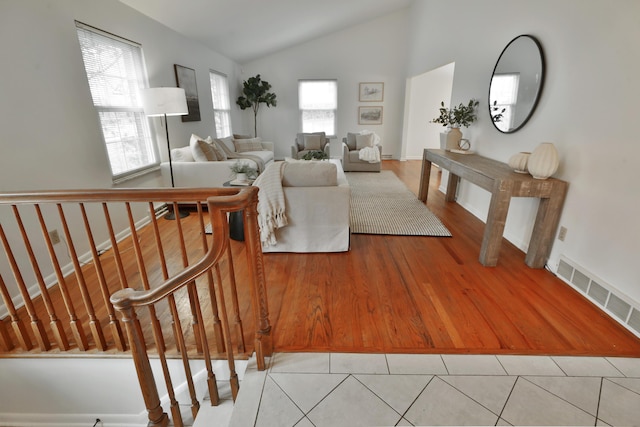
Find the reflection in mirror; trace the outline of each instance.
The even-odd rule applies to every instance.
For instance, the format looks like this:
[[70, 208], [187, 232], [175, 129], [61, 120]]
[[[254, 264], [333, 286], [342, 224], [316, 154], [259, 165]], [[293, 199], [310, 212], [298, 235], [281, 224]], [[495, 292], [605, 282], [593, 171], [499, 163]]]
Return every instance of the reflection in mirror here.
[[526, 35], [522, 35], [513, 39], [504, 49], [497, 62], [492, 75], [489, 92], [489, 109], [495, 128], [504, 133], [511, 133], [517, 131], [527, 122], [534, 110], [541, 92], [544, 75], [544, 61], [540, 45], [534, 37]]

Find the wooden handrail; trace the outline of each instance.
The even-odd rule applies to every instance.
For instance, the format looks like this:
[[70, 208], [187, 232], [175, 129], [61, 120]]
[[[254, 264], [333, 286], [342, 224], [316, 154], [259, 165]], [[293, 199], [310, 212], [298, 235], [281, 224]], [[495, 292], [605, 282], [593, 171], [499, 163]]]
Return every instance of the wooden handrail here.
[[[243, 301], [250, 301], [255, 322], [254, 348], [259, 369], [265, 369], [264, 357], [272, 352], [263, 262], [257, 222], [258, 188], [252, 187], [186, 189], [60, 190], [0, 194], [0, 214], [0, 239], [15, 282], [7, 281], [7, 271], [0, 271], [0, 294], [10, 317], [9, 323], [0, 323], [0, 345], [7, 351], [17, 352], [16, 343], [24, 352], [69, 351], [128, 351], [133, 358], [151, 425], [184, 424], [171, 378], [167, 353], [170, 343], [183, 364], [193, 417], [199, 408], [189, 357], [204, 358], [210, 402], [217, 405], [218, 392], [210, 358], [223, 355], [229, 362], [232, 395], [235, 401], [239, 385], [234, 362], [234, 349], [245, 352], [245, 345], [236, 278], [240, 270]], [[149, 348], [157, 353], [167, 386], [171, 417], [163, 410], [149, 359]], [[197, 221], [178, 218], [160, 227], [157, 220], [164, 204], [177, 209], [179, 203], [197, 207]], [[243, 250], [230, 248], [228, 212], [243, 211], [245, 239]], [[66, 254], [53, 244], [49, 232], [60, 227]], [[246, 252], [246, 265], [233, 259], [233, 251]], [[205, 214], [211, 227], [211, 239], [205, 235]], [[192, 328], [183, 329], [181, 325], [189, 315]], [[42, 271], [43, 255], [50, 261], [49, 268]], [[174, 338], [165, 342], [166, 330], [173, 330]], [[145, 338], [145, 330], [153, 333], [153, 344]], [[168, 265], [165, 244], [172, 248]], [[150, 240], [154, 242], [157, 258], [153, 256]], [[207, 315], [203, 315], [202, 301], [207, 303]], [[225, 295], [228, 291], [231, 302], [227, 309]], [[133, 208], [145, 205], [146, 213]], [[200, 292], [208, 292], [209, 298], [199, 297]], [[60, 264], [59, 257], [71, 259]], [[40, 295], [30, 295], [36, 287]], [[99, 230], [97, 244], [95, 227]], [[32, 350], [34, 339], [38, 347]]]
[[[168, 295], [172, 292], [194, 280], [203, 274], [219, 260], [223, 253], [228, 243], [228, 239], [214, 239], [213, 243], [208, 251], [200, 260], [183, 270], [173, 277], [167, 280], [154, 289], [146, 291], [137, 291], [129, 288], [118, 291], [111, 296], [111, 301], [115, 308], [120, 310], [134, 306], [140, 306], [149, 305], [157, 302]], [[210, 218], [214, 235], [222, 235], [225, 231], [225, 227], [226, 221], [223, 220], [221, 215], [226, 212], [217, 209], [216, 203], [209, 198], [208, 202]], [[229, 198], [229, 207], [234, 207], [239, 210], [239, 207], [233, 204], [231, 198]]]

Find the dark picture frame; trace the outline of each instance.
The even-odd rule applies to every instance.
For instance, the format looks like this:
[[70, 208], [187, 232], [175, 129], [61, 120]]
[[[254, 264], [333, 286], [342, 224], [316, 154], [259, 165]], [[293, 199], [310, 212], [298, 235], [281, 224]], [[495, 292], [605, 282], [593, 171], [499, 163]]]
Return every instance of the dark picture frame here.
[[360, 106], [358, 114], [358, 124], [363, 125], [381, 125], [383, 118], [383, 106], [376, 106], [366, 107]]
[[188, 110], [188, 115], [181, 116], [183, 122], [201, 121], [201, 119], [198, 96], [195, 70], [193, 69], [176, 64], [174, 64], [174, 68], [177, 86], [185, 90]]

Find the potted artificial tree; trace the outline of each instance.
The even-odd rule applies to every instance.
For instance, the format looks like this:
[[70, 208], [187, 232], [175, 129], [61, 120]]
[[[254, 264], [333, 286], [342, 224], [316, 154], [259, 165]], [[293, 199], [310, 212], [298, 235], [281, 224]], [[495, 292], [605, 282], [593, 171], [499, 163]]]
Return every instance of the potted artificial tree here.
[[243, 82], [243, 94], [236, 100], [236, 104], [243, 110], [248, 108], [252, 108], [254, 115], [254, 137], [257, 137], [257, 115], [260, 104], [264, 103], [268, 107], [277, 105], [276, 96], [274, 93], [269, 92], [271, 85], [266, 81], [262, 80], [259, 74]]

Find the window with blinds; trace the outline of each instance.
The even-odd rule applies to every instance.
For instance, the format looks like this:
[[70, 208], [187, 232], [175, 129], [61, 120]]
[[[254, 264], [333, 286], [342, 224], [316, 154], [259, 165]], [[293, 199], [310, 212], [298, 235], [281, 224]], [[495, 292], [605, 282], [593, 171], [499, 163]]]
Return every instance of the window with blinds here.
[[230, 103], [227, 76], [223, 74], [210, 70], [210, 82], [213, 104], [214, 118], [217, 138], [224, 138], [232, 135], [230, 113]]
[[93, 102], [98, 114], [114, 182], [158, 164], [157, 150], [152, 140], [147, 118], [144, 113], [141, 98], [141, 89], [146, 87], [146, 77], [140, 45], [107, 33], [76, 21], [77, 33]]
[[337, 109], [337, 80], [300, 80], [298, 90], [301, 127], [301, 131], [305, 133], [324, 131], [328, 137], [335, 137], [336, 133]]
[[501, 121], [495, 124], [499, 129], [506, 131], [512, 128], [513, 124], [519, 87], [519, 73], [505, 73], [503, 74], [496, 74], [492, 77], [489, 97], [491, 106], [495, 107], [497, 112], [504, 110]]

